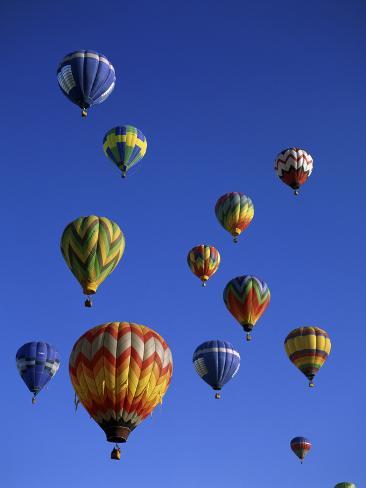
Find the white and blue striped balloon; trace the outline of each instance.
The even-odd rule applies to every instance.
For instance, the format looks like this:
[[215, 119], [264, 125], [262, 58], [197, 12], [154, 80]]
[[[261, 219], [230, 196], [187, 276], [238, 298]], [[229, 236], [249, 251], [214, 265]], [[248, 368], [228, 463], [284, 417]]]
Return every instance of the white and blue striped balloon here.
[[57, 372], [60, 365], [59, 353], [54, 347], [44, 342], [29, 342], [20, 347], [16, 354], [16, 365], [21, 376], [28, 388], [33, 394], [33, 404], [35, 401], [36, 396]]
[[[240, 354], [228, 341], [212, 340], [203, 343], [197, 347], [193, 355], [193, 364], [199, 376], [215, 390], [221, 390], [222, 387], [235, 376], [239, 369], [240, 365]], [[215, 398], [219, 398], [218, 394]]]

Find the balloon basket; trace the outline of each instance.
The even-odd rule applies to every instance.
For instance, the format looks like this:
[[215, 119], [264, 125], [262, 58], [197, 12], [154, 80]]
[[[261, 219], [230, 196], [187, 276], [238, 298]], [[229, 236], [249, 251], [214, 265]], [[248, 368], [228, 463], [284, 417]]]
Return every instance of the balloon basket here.
[[121, 456], [121, 452], [119, 447], [117, 444], [113, 449], [111, 453], [111, 459], [114, 460], [120, 460]]
[[215, 395], [215, 399], [219, 400], [220, 398], [221, 400], [221, 396], [220, 393], [216, 393]]
[[91, 308], [92, 306], [92, 302], [90, 298], [89, 298], [85, 300], [84, 305], [87, 308]]
[[32, 403], [33, 405], [36, 404], [36, 396], [33, 396], [32, 399]]
[[82, 109], [81, 113], [82, 117], [83, 118], [87, 117], [87, 110], [86, 109]]
[[295, 196], [298, 196], [299, 194], [299, 190], [295, 190], [294, 193]]

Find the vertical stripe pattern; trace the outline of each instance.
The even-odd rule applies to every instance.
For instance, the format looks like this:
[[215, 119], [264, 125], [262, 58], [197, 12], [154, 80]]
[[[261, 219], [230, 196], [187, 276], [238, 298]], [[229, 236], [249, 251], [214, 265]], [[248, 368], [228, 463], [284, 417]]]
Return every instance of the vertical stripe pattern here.
[[94, 51], [82, 50], [71, 53], [64, 57], [57, 70], [57, 77], [60, 88], [67, 98], [82, 109], [85, 110], [92, 106], [103, 102], [110, 95], [114, 88], [116, 79], [114, 68], [107, 58], [103, 55]]
[[240, 354], [228, 341], [212, 340], [210, 341], [206, 341], [196, 348], [193, 355], [193, 365], [198, 375], [215, 390], [219, 390], [232, 378], [237, 374], [240, 366]]
[[16, 366], [22, 378], [29, 390], [36, 396], [58, 371], [60, 364], [59, 352], [52, 346], [50, 344], [43, 342], [29, 342], [20, 347], [16, 354]]

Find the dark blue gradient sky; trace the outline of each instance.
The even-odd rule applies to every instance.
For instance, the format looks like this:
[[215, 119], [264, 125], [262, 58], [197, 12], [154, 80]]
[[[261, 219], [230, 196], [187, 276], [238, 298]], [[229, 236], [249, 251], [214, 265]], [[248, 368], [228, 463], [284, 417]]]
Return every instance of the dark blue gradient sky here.
[[[365, 99], [366, 3], [359, 1], [184, 1], [100, 2], [94, 1], [13, 1], [0, 6], [0, 34], [2, 51], [0, 118], [2, 181], [0, 196], [2, 231], [1, 323], [3, 382], [0, 408], [3, 420], [0, 453], [4, 486], [15, 488], [27, 486], [80, 487], [218, 488], [225, 486], [265, 488], [332, 488], [338, 481], [353, 480], [359, 488], [366, 486], [363, 456], [365, 434], [365, 277]], [[82, 408], [74, 415], [73, 392], [68, 375], [68, 357], [75, 340], [88, 328], [113, 320], [143, 323], [158, 331], [172, 348], [175, 367], [172, 384], [161, 407], [133, 432], [118, 464], [109, 460], [110, 443]], [[99, 290], [93, 309], [84, 309], [79, 285], [66, 267], [58, 247], [63, 227], [76, 217], [95, 213], [116, 220], [126, 235], [126, 252], [119, 266]], [[82, 121], [78, 109], [61, 94], [56, 81], [56, 66], [65, 54], [78, 48], [102, 51], [116, 67], [117, 83], [114, 93]], [[240, 327], [226, 310], [221, 296], [225, 284], [236, 275], [252, 273], [265, 279], [272, 291], [272, 301], [248, 345]], [[241, 371], [224, 389], [220, 403], [191, 367], [192, 352], [201, 341], [219, 338], [232, 342], [242, 353]], [[313, 390], [286, 357], [282, 343], [288, 332], [301, 325], [317, 325], [328, 330], [334, 346], [328, 361], [317, 377]], [[62, 366], [35, 407], [16, 370], [14, 358], [17, 347], [30, 340], [46, 340], [60, 350]], [[142, 129], [149, 142], [147, 156], [123, 181], [102, 150], [102, 138], [107, 129], [126, 122]], [[227, 191], [241, 191], [253, 198], [255, 219], [235, 247], [214, 216], [215, 199]], [[278, 151], [291, 145], [307, 148], [314, 158], [314, 172], [298, 199], [275, 175], [272, 164]], [[202, 241], [217, 246], [222, 256], [222, 267], [204, 290], [186, 266], [186, 251]], [[302, 467], [290, 449], [289, 439], [302, 434], [312, 440], [313, 448]]]

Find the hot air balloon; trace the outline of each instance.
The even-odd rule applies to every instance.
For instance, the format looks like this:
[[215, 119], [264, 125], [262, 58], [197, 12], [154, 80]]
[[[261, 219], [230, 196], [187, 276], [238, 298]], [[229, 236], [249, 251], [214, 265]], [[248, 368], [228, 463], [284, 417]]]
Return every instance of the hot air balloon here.
[[251, 335], [250, 333], [258, 320], [262, 315], [268, 306], [270, 301], [270, 291], [267, 284], [255, 276], [248, 275], [244, 275], [232, 279], [226, 286], [223, 293], [223, 299], [228, 310], [241, 325], [247, 334], [247, 341], [251, 340]]
[[309, 451], [311, 449], [312, 445], [310, 441], [304, 437], [296, 437], [291, 440], [290, 445], [290, 446], [292, 450], [301, 461], [301, 463], [302, 463], [306, 455]]
[[351, 482], [340, 482], [342, 483], [338, 483], [335, 487], [336, 488], [357, 488], [355, 484]]
[[122, 171], [122, 177], [125, 177], [128, 170], [143, 158], [147, 149], [147, 142], [146, 138], [140, 130], [130, 125], [126, 125], [124, 126], [118, 126], [113, 128], [106, 133], [103, 140], [103, 148], [105, 155]]
[[250, 198], [239, 192], [232, 192], [221, 196], [218, 200], [215, 207], [215, 213], [217, 218], [220, 223], [234, 238], [234, 242], [238, 242], [238, 236], [248, 227], [254, 216], [254, 207]]
[[125, 246], [125, 241], [123, 233], [117, 224], [107, 218], [92, 215], [87, 217], [81, 217], [68, 224], [63, 233], [61, 240], [61, 248], [62, 254], [68, 266], [81, 285], [84, 293], [88, 297], [85, 302], [85, 306], [90, 307], [92, 303], [89, 295], [96, 293], [98, 287], [116, 267], [124, 252]]
[[36, 403], [36, 397], [43, 388], [51, 379], [55, 375], [59, 368], [60, 364], [59, 353], [54, 347], [44, 342], [29, 342], [20, 347], [16, 354], [16, 365], [21, 376], [28, 388], [33, 394], [32, 403]]
[[[195, 349], [193, 356], [193, 363], [196, 371], [201, 378], [213, 388], [213, 390], [218, 391], [237, 374], [240, 366], [240, 354], [228, 341], [212, 340], [203, 343]], [[220, 394], [216, 393], [215, 398], [220, 400]]]
[[311, 174], [313, 169], [313, 160], [310, 154], [302, 149], [294, 147], [286, 149], [279, 153], [275, 161], [275, 169], [280, 179], [294, 190], [295, 195], [299, 195], [299, 189], [307, 180]]
[[309, 380], [309, 386], [314, 387], [313, 379], [326, 360], [331, 350], [331, 341], [326, 331], [317, 327], [301, 327], [292, 331], [285, 339], [285, 349], [289, 358], [293, 363]]
[[[162, 337], [150, 328], [135, 323], [123, 322], [112, 322], [100, 325], [89, 330], [78, 339], [71, 352], [69, 366], [70, 377], [78, 399], [90, 415], [104, 431], [109, 442], [118, 443], [126, 442], [130, 433], [147, 417], [162, 400], [170, 383], [172, 374], [172, 357], [170, 349]], [[119, 448], [117, 444], [110, 456], [114, 459], [119, 459], [118, 454]]]
[[106, 100], [113, 90], [115, 85], [116, 78], [114, 68], [107, 58], [103, 55], [94, 51], [86, 50], [79, 50], [71, 53], [65, 56], [61, 62], [57, 70], [57, 76], [59, 85], [62, 91], [69, 100], [80, 107], [82, 111], [82, 116], [86, 117], [89, 108]]
[[202, 286], [206, 286], [208, 279], [215, 274], [220, 264], [220, 256], [219, 252], [215, 247], [207, 245], [202, 244], [192, 248], [187, 255], [187, 259], [188, 265], [193, 273], [201, 280]]

